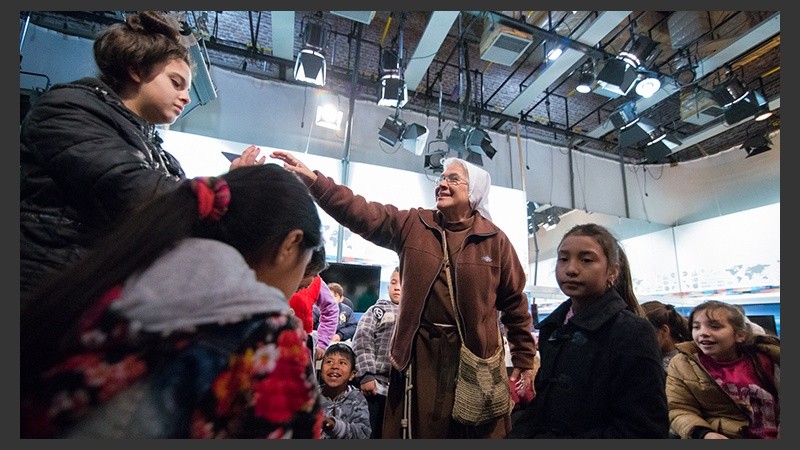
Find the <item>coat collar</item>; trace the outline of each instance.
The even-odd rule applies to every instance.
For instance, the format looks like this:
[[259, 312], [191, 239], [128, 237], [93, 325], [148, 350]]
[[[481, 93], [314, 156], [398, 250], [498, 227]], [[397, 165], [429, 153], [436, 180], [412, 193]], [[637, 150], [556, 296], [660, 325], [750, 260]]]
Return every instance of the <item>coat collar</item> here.
[[[476, 212], [474, 215], [474, 222], [472, 228], [472, 234], [487, 236], [495, 234], [498, 232], [498, 228], [489, 220], [482, 216], [481, 214]], [[435, 229], [441, 232], [442, 228], [439, 224], [439, 218], [440, 214], [437, 210], [431, 209], [419, 209], [419, 216], [424, 225], [431, 229]]]
[[[608, 289], [604, 294], [586, 306], [586, 308], [578, 314], [571, 317], [570, 322], [577, 327], [590, 331], [595, 331], [627, 307], [624, 302], [615, 289]], [[557, 307], [550, 315], [536, 326], [541, 329], [551, 326], [559, 326], [563, 323], [567, 313], [572, 305], [572, 299], [570, 298]]]

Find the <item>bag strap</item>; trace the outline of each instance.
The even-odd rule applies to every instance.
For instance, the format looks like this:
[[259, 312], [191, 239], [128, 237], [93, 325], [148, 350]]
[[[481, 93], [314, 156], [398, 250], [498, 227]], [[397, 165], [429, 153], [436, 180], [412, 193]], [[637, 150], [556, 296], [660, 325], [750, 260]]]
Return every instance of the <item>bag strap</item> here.
[[[451, 267], [449, 254], [447, 244], [447, 237], [446, 230], [443, 229], [443, 241], [444, 265], [450, 298], [453, 308], [457, 327], [462, 345], [466, 345], [464, 338], [465, 333], [461, 328], [461, 322], [459, 312], [456, 306], [450, 268]], [[499, 343], [501, 348], [504, 346], [502, 336], [498, 325], [498, 331]]]

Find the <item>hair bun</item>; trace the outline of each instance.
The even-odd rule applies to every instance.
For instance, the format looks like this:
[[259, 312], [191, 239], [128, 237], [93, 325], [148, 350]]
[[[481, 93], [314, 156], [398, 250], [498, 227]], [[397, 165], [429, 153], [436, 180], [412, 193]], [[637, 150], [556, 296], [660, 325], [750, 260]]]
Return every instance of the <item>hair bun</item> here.
[[126, 22], [131, 29], [142, 32], [152, 34], [161, 34], [169, 37], [177, 41], [180, 35], [180, 22], [175, 15], [156, 11], [142, 11], [137, 14], [133, 14], [126, 17]]

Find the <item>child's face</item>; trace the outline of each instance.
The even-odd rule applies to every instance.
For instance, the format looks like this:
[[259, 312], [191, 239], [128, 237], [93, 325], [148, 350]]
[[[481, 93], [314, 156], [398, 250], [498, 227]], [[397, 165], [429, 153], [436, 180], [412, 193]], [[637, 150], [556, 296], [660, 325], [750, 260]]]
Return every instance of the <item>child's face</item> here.
[[354, 369], [351, 364], [350, 359], [344, 355], [339, 353], [332, 353], [325, 356], [322, 361], [321, 368], [322, 381], [328, 386], [332, 388], [340, 387], [345, 385], [353, 379], [355, 375]]
[[578, 300], [595, 298], [605, 292], [613, 278], [612, 274], [609, 268], [608, 261], [601, 246], [592, 237], [572, 235], [563, 239], [558, 250], [556, 266], [556, 278], [560, 288], [564, 294]]
[[736, 348], [736, 343], [744, 341], [744, 336], [737, 334], [728, 319], [727, 311], [721, 310], [711, 310], [707, 309], [694, 314], [692, 325], [692, 336], [694, 341], [703, 353], [707, 355], [716, 361], [728, 361], [736, 359], [738, 355]]
[[400, 300], [401, 285], [399, 272], [394, 271], [391, 276], [388, 288], [388, 292], [390, 300], [395, 304], [399, 304]]

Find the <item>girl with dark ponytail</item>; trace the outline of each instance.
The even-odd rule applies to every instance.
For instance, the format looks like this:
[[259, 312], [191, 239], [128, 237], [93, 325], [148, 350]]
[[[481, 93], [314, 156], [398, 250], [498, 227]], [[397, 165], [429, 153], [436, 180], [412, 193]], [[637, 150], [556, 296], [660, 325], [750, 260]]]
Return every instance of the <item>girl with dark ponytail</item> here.
[[130, 215], [80, 263], [72, 265], [23, 299], [20, 322], [21, 400], [21, 437], [137, 437], [170, 438], [205, 437], [318, 437], [318, 391], [301, 324], [292, 316], [286, 299], [296, 291], [312, 252], [322, 245], [321, 224], [315, 205], [305, 186], [293, 175], [273, 164], [237, 168], [219, 177], [191, 179]]
[[641, 305], [646, 313], [648, 319], [656, 330], [659, 345], [662, 355], [662, 359], [665, 373], [670, 361], [678, 352], [676, 344], [688, 341], [692, 339], [687, 319], [677, 311], [673, 305], [654, 300], [646, 302]]

